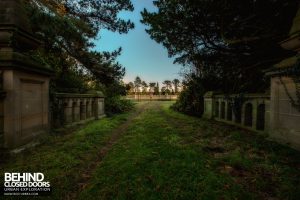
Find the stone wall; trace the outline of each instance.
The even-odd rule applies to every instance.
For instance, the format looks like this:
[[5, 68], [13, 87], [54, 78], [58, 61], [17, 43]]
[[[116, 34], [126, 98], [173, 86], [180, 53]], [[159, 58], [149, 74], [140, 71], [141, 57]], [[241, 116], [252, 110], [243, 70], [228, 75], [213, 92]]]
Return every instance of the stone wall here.
[[291, 98], [297, 100], [299, 97], [296, 96], [296, 85], [292, 79], [288, 77], [272, 77], [271, 86], [271, 114], [270, 112], [271, 122], [270, 120], [271, 125], [270, 136], [274, 139], [280, 142], [284, 143], [288, 143], [297, 149], [300, 149], [300, 113], [298, 109], [291, 104]]
[[53, 71], [49, 67], [42, 64], [33, 59], [29, 55], [31, 50], [37, 49], [40, 45], [40, 41], [36, 38], [31, 29], [30, 23], [21, 0], [0, 0], [1, 15], [0, 22], [0, 67], [1, 71], [0, 108], [0, 123], [1, 127], [0, 134], [0, 146], [7, 148], [15, 148], [26, 144], [35, 140], [40, 135], [48, 132], [49, 128], [48, 119], [49, 85], [49, 81]]
[[2, 72], [1, 70], [0, 72], [0, 149], [3, 148], [4, 144], [4, 108], [3, 106], [5, 95], [6, 94], [3, 90], [3, 84], [2, 79], [3, 81]]
[[125, 99], [141, 101], [170, 101], [177, 100], [178, 96], [179, 95], [127, 95], [125, 98]]
[[279, 43], [281, 47], [292, 52], [294, 52], [294, 56], [289, 57], [285, 59], [278, 63], [268, 70], [266, 74], [271, 77], [271, 102], [270, 125], [271, 128], [269, 133], [270, 137], [279, 142], [283, 143], [287, 143], [296, 149], [300, 150], [300, 7], [294, 19], [288, 38], [283, 41]]
[[243, 100], [241, 106], [237, 107], [233, 104], [233, 99], [237, 97], [237, 95], [230, 95], [216, 94], [212, 92], [207, 92], [204, 98], [204, 113], [203, 115], [205, 118], [214, 119], [228, 123], [237, 125], [249, 129], [257, 131], [263, 131], [267, 132], [270, 127], [270, 95], [262, 94], [248, 94], [243, 96]]
[[57, 128], [62, 126], [75, 124], [81, 122], [102, 118], [105, 114], [104, 103], [104, 97], [101, 93], [87, 94], [76, 94], [60, 93], [55, 94], [55, 99], [52, 105], [51, 116], [52, 126]]
[[49, 86], [49, 77], [37, 74], [14, 70], [3, 70], [3, 91], [5, 91], [5, 98], [2, 98], [1, 102], [2, 106], [3, 133], [4, 141], [4, 146], [7, 148], [12, 148], [20, 146], [32, 141], [39, 135], [48, 132], [49, 128], [48, 118]]

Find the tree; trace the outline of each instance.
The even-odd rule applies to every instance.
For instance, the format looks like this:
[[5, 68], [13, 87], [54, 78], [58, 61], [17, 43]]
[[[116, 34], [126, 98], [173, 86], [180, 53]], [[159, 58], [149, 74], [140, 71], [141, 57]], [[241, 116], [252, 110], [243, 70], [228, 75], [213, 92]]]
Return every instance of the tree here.
[[154, 89], [154, 95], [159, 95], [160, 94], [159, 89], [159, 83], [157, 81], [156, 86]]
[[175, 93], [178, 94], [178, 89], [180, 82], [178, 79], [174, 79], [172, 82], [175, 90]]
[[171, 91], [172, 87], [172, 82], [169, 80], [165, 80], [163, 83], [165, 87], [166, 90]]
[[209, 81], [208, 89], [218, 88], [228, 93], [235, 92], [253, 92], [262, 91], [268, 86], [268, 82], [264, 77], [263, 71], [290, 54], [284, 50], [277, 44], [285, 38], [288, 32], [293, 18], [298, 7], [298, 1], [292, 0], [268, 0], [262, 1], [246, 0], [241, 3], [231, 0], [201, 0], [197, 1], [191, 0], [158, 0], [153, 2], [158, 11], [152, 12], [145, 10], [142, 13], [143, 18], [142, 22], [149, 27], [146, 30], [150, 37], [157, 42], [162, 44], [168, 49], [169, 55], [175, 57], [175, 62], [196, 68], [198, 77]]
[[138, 76], [137, 76], [134, 81], [135, 92], [138, 93], [136, 92], [141, 92], [139, 90], [142, 84], [142, 81], [140, 77]]
[[132, 82], [128, 82], [130, 83], [126, 84], [126, 88], [127, 94], [135, 93], [134, 92], [134, 83]]
[[166, 94], [166, 91], [167, 89], [164, 85], [161, 89], [161, 94], [164, 95]]
[[178, 99], [174, 105], [172, 107], [176, 110], [190, 115], [201, 116], [204, 110], [204, 100], [203, 96], [206, 92], [204, 88], [202, 83], [202, 79], [197, 77], [192, 77], [187, 81], [185, 82], [186, 88], [186, 89], [182, 91], [179, 95]]
[[155, 92], [156, 83], [155, 82], [151, 82], [149, 83], [150, 91], [152, 94]]
[[32, 53], [37, 59], [53, 68], [56, 72], [56, 76], [53, 80], [52, 85], [58, 90], [73, 82], [66, 83], [67, 77], [75, 71], [83, 70], [84, 76], [92, 80], [107, 86], [110, 84], [118, 83], [124, 75], [125, 69], [116, 61], [116, 57], [121, 54], [121, 49], [111, 52], [98, 52], [91, 50], [95, 45], [93, 41], [95, 41], [101, 29], [107, 29], [115, 32], [126, 33], [135, 26], [131, 21], [123, 20], [118, 17], [118, 13], [123, 10], [128, 11], [133, 11], [133, 6], [130, 0], [117, 0], [113, 2], [104, 0], [93, 0], [89, 1], [79, 0], [25, 0], [26, 5], [32, 24], [33, 31], [39, 36], [46, 48], [40, 50]]
[[145, 95], [147, 92], [148, 84], [144, 81], [143, 80], [141, 84], [142, 86], [142, 91]]

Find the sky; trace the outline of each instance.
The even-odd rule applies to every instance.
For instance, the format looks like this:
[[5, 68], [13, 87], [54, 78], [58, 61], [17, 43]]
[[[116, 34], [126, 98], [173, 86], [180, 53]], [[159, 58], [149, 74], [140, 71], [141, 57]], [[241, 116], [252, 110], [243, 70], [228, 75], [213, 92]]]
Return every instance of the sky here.
[[118, 17], [125, 19], [129, 19], [135, 23], [135, 29], [130, 30], [128, 34], [120, 34], [108, 31], [109, 30], [101, 30], [100, 33], [99, 38], [96, 42], [96, 50], [103, 51], [113, 51], [122, 46], [122, 55], [118, 57], [117, 61], [123, 65], [126, 69], [126, 74], [124, 78], [124, 82], [127, 83], [131, 81], [133, 82], [136, 76], [140, 76], [142, 80], [146, 81], [147, 83], [152, 82], [159, 82], [161, 83], [165, 80], [172, 80], [175, 78], [181, 79], [179, 73], [181, 69], [180, 65], [173, 64], [174, 58], [169, 58], [167, 51], [162, 45], [157, 43], [153, 40], [150, 37], [145, 31], [146, 26], [140, 23], [141, 17], [140, 12], [145, 8], [150, 11], [155, 11], [155, 8], [152, 3], [152, 0], [132, 0], [135, 10], [132, 12], [121, 12]]

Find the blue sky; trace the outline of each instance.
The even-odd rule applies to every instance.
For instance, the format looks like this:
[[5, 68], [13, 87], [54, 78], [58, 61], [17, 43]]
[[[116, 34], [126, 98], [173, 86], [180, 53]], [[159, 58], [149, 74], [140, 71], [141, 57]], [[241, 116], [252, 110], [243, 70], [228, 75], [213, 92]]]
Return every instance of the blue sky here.
[[180, 78], [179, 73], [182, 66], [173, 64], [173, 59], [168, 57], [167, 50], [161, 45], [150, 39], [149, 35], [145, 31], [146, 26], [140, 23], [141, 16], [140, 12], [145, 8], [151, 11], [155, 10], [151, 0], [131, 0], [135, 8], [134, 12], [121, 12], [119, 16], [125, 19], [129, 19], [135, 23], [135, 29], [130, 31], [128, 34], [122, 34], [122, 35], [105, 30], [100, 31], [99, 40], [96, 41], [96, 50], [103, 51], [113, 51], [122, 46], [123, 51], [121, 56], [119, 56], [118, 60], [126, 69], [126, 74], [124, 78], [124, 82], [128, 83], [129, 81], [133, 81], [137, 75], [147, 82], [162, 82], [165, 80], [172, 80], [175, 78]]

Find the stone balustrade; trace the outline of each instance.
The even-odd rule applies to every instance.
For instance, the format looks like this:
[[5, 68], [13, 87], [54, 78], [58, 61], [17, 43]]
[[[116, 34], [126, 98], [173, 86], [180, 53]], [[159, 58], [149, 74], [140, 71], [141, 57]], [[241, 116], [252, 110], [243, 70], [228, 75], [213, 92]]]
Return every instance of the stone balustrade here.
[[[104, 103], [104, 97], [101, 93], [85, 94], [78, 94], [60, 93], [56, 93], [55, 98], [56, 106], [53, 106], [52, 115], [52, 125], [55, 127], [72, 124], [84, 121], [97, 119], [101, 118], [105, 116]], [[58, 113], [59, 117], [53, 116], [58, 114]], [[59, 112], [55, 111], [56, 108]]]
[[207, 92], [204, 97], [204, 112], [203, 116], [206, 118], [213, 118], [217, 120], [233, 124], [244, 127], [250, 129], [260, 131], [268, 131], [270, 124], [270, 95], [264, 94], [250, 94], [244, 95], [241, 102], [239, 106], [238, 106], [232, 102], [238, 95], [231, 95], [217, 94], [213, 92]]

